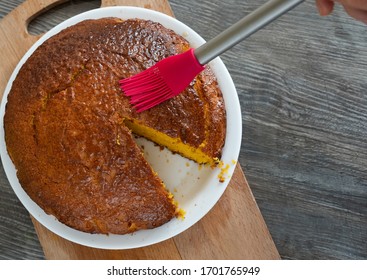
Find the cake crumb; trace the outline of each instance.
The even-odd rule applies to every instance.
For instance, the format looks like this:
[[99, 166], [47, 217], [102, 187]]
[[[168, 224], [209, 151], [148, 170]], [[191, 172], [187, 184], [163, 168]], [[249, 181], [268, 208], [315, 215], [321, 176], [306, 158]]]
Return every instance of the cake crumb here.
[[229, 163], [228, 165], [227, 163], [224, 168], [223, 165], [225, 164], [223, 164], [220, 169], [220, 172], [217, 177], [218, 177], [220, 183], [224, 183], [226, 178], [226, 175], [228, 175], [228, 171], [230, 167]]
[[176, 215], [177, 213], [177, 218], [181, 220], [184, 220], [185, 219], [186, 211], [181, 208], [177, 211]]

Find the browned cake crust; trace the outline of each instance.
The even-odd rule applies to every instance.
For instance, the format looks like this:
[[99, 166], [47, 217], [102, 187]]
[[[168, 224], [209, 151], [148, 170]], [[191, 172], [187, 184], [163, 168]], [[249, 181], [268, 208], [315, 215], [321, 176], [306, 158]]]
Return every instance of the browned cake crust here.
[[120, 92], [118, 81], [146, 69], [165, 57], [183, 52], [189, 47], [187, 42], [180, 36], [158, 24], [150, 21], [109, 19], [88, 20], [66, 29], [48, 40], [39, 47], [23, 66], [14, 82], [8, 98], [4, 120], [5, 135], [8, 152], [14, 163], [20, 183], [32, 199], [49, 214], [53, 215], [63, 223], [78, 230], [94, 233], [112, 233], [123, 234], [140, 229], [153, 228], [164, 224], [178, 213], [171, 197], [145, 160], [124, 123], [124, 118], [135, 118], [149, 126], [196, 147], [206, 141], [204, 149], [211, 157], [220, 157], [225, 135], [225, 114], [222, 96], [210, 71], [206, 71], [182, 94], [148, 111], [138, 114], [130, 107], [128, 99]]

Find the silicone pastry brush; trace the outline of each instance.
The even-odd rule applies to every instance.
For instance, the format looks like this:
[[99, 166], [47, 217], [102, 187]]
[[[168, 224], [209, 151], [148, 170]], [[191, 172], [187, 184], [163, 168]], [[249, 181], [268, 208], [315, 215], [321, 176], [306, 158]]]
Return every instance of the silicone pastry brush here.
[[168, 57], [160, 61], [151, 67], [133, 76], [120, 80], [120, 86], [125, 95], [130, 97], [130, 102], [136, 109], [139, 112], [149, 109], [181, 93], [200, 72], [204, 70], [206, 64], [227, 50], [265, 26], [304, 1], [305, 0], [270, 0], [215, 37], [206, 43], [196, 49], [192, 48], [181, 54]]

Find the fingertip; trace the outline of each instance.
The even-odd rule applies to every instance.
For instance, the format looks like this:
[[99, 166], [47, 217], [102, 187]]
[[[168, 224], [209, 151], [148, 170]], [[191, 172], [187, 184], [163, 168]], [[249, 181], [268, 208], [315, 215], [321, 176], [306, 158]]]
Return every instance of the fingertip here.
[[333, 11], [334, 5], [334, 1], [328, 0], [316, 0], [316, 5], [318, 9], [320, 16], [325, 16], [329, 15]]

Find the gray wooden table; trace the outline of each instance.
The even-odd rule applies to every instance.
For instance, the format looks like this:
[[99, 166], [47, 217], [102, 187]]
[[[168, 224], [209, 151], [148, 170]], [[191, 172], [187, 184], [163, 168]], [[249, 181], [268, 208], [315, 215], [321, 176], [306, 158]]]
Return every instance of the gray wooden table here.
[[[310, 0], [223, 55], [223, 60], [231, 74], [238, 91], [242, 110], [243, 126], [242, 147], [239, 160], [280, 254], [285, 259], [367, 259], [367, 26], [350, 19], [339, 6], [331, 17], [323, 18], [317, 15], [314, 2]], [[44, 256], [29, 216], [14, 194], [1, 167], [0, 172], [0, 259], [42, 259]], [[192, 1], [171, 0], [170, 3], [177, 18], [190, 26], [208, 40], [265, 1], [243, 0], [220, 1], [216, 0]], [[99, 1], [79, 1], [70, 2], [57, 7], [33, 21], [29, 26], [30, 33], [41, 33], [69, 17], [85, 10], [99, 7]], [[19, 4], [21, 0], [0, 0], [0, 19]]]

